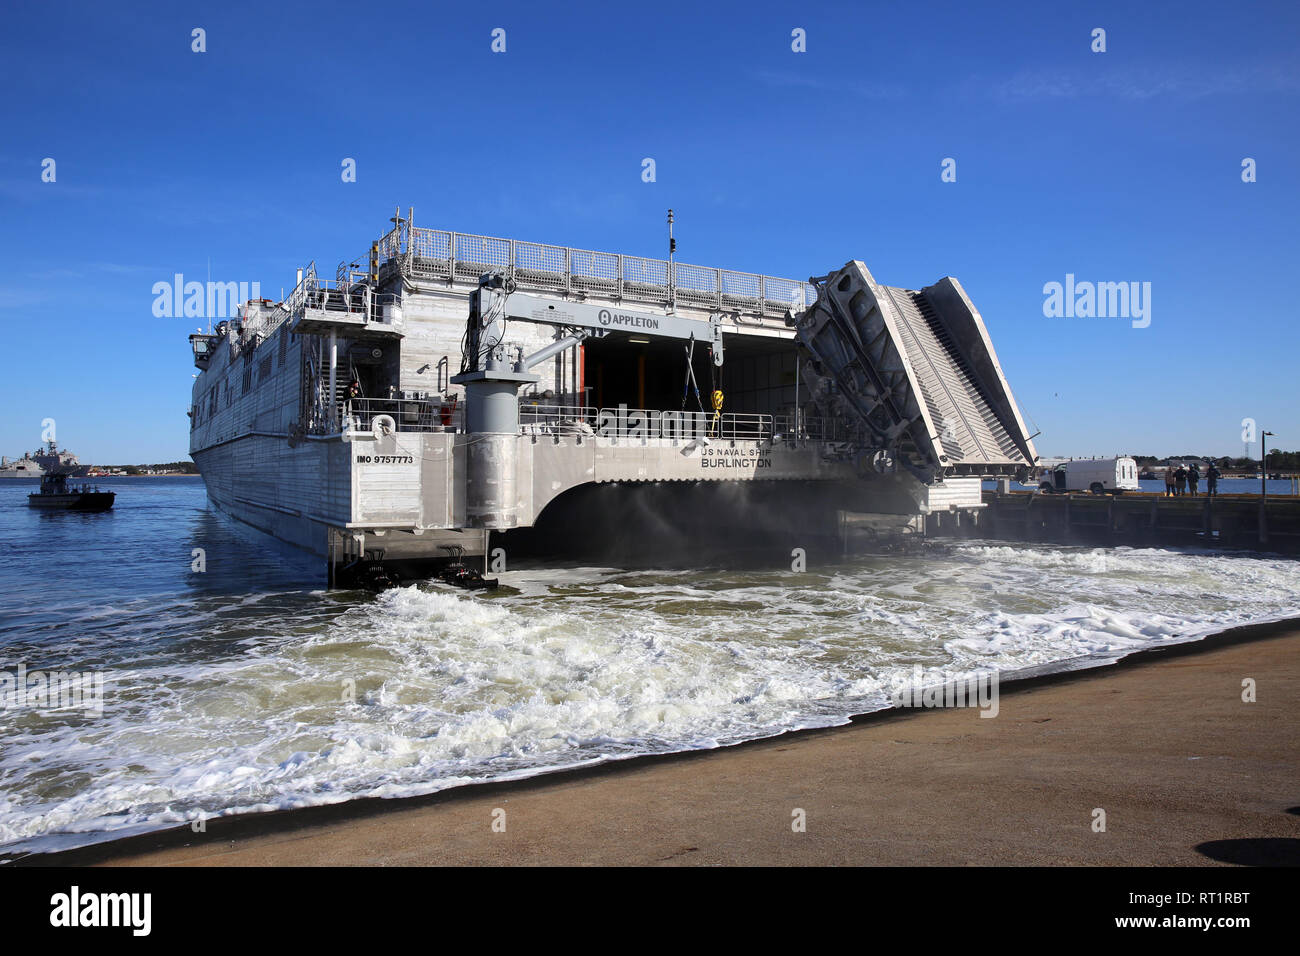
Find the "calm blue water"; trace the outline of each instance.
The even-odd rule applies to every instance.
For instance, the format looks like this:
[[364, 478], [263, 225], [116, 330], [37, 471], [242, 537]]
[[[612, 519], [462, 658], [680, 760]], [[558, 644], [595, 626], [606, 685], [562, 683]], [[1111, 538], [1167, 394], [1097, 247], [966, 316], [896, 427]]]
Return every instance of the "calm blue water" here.
[[[1259, 495], [1261, 483], [1258, 479], [1219, 479], [1217, 489], [1220, 494], [1240, 494]], [[1271, 496], [1293, 496], [1294, 486], [1290, 480], [1267, 480], [1266, 492]], [[1166, 491], [1163, 479], [1140, 479], [1139, 484], [1142, 490], [1162, 494]], [[1198, 485], [1198, 492], [1204, 494], [1207, 486], [1203, 476]]]
[[[284, 547], [209, 510], [202, 480], [198, 477], [118, 478], [91, 480], [102, 490], [114, 490], [118, 496], [112, 511], [91, 514], [28, 508], [26, 498], [39, 484], [25, 479], [0, 480], [0, 649], [40, 659], [46, 638], [82, 641], [88, 653], [109, 659], [117, 648], [161, 642], [170, 647], [193, 638], [185, 624], [228, 604], [230, 595], [274, 594], [276, 602], [311, 605], [308, 593], [325, 585], [320, 566], [292, 548]], [[206, 551], [206, 573], [191, 571], [194, 548]]]
[[[0, 481], [0, 678], [19, 669], [102, 673], [105, 683], [102, 713], [23, 706], [0, 706], [0, 859], [227, 814], [337, 802], [364, 796], [396, 797], [640, 755], [714, 747], [800, 728], [843, 724], [851, 715], [889, 706], [889, 694], [922, 669], [928, 678], [957, 670], [1059, 667], [1200, 637], [1235, 624], [1300, 616], [1300, 563], [1286, 559], [1151, 549], [1100, 549], [959, 540], [916, 555], [867, 556], [829, 567], [674, 571], [581, 567], [510, 570], [494, 594], [470, 594], [427, 582], [374, 595], [325, 591], [320, 564], [210, 510], [197, 477], [102, 480], [120, 495], [112, 512], [89, 515], [27, 508], [34, 481]], [[191, 571], [194, 549], [206, 551], [206, 573]]]

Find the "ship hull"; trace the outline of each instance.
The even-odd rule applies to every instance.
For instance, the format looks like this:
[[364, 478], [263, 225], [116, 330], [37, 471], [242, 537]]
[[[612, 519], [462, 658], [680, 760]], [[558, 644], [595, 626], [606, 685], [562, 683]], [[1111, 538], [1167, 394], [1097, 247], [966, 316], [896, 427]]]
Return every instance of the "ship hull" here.
[[190, 453], [204, 481], [209, 501], [220, 511], [283, 542], [323, 558], [329, 554], [329, 529], [346, 525], [351, 497], [349, 475], [341, 443], [309, 442], [291, 448], [284, 437], [250, 435]]
[[452, 560], [448, 547], [457, 548], [470, 562], [481, 562], [486, 551], [487, 533], [477, 530], [420, 528], [415, 520], [375, 530], [370, 522], [354, 522], [353, 444], [336, 440], [322, 441], [310, 440], [291, 446], [285, 436], [249, 435], [190, 453], [205, 483], [209, 501], [220, 513], [320, 559], [332, 583], [338, 570], [357, 558], [362, 551], [374, 549], [384, 564], [397, 569], [405, 577], [426, 577]]

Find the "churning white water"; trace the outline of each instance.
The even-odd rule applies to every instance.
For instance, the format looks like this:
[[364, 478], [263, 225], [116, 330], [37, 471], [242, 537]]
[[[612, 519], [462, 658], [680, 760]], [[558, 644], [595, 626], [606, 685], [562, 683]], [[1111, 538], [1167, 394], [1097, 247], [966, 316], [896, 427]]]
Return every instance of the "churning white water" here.
[[223, 814], [335, 802], [363, 796], [397, 797], [636, 755], [715, 747], [795, 729], [844, 723], [851, 715], [889, 706], [889, 693], [919, 665], [929, 671], [1073, 666], [1081, 657], [1101, 662], [1146, 647], [1192, 639], [1240, 623], [1300, 616], [1300, 564], [1279, 558], [964, 542], [912, 556], [870, 557], [822, 570], [632, 572], [601, 568], [518, 570], [503, 575], [504, 592], [478, 596], [431, 584], [398, 588], [371, 599], [286, 588], [256, 595], [200, 594], [174, 599], [137, 597], [106, 603], [70, 600], [28, 618], [3, 648], [8, 663], [105, 671], [103, 715], [22, 707], [0, 711], [0, 852], [10, 857]]

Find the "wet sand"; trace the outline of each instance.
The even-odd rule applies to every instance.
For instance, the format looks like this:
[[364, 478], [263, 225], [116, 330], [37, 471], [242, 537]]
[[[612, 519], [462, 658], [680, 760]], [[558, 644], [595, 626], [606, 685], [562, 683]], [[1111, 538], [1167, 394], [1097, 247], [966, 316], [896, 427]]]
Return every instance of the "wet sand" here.
[[[343, 805], [210, 821], [202, 835], [183, 829], [32, 859], [27, 863], [214, 866], [559, 864], [816, 865], [1185, 865], [1300, 862], [1300, 629], [1295, 621], [1242, 629], [1204, 641], [1131, 657], [1109, 667], [1001, 685], [1000, 714], [989, 720], [973, 709], [914, 710], [867, 716], [846, 727], [795, 734], [721, 750], [636, 760], [512, 783], [480, 785], [402, 801], [362, 800]], [[1257, 703], [1242, 702], [1242, 681], [1256, 680]], [[806, 833], [791, 830], [796, 808], [806, 814]], [[1096, 808], [1105, 810], [1105, 832], [1093, 831]]]

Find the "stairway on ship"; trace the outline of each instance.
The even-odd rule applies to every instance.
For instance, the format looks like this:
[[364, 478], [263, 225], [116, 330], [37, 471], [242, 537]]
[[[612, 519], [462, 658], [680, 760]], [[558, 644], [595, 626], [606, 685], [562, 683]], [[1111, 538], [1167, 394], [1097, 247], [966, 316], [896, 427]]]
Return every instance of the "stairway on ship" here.
[[982, 392], [965, 356], [957, 349], [924, 292], [881, 286], [899, 319], [899, 329], [907, 355], [917, 375], [921, 392], [937, 429], [944, 452], [954, 461], [971, 460], [989, 462], [1020, 457], [1015, 441], [1000, 421]]
[[1019, 475], [1038, 460], [978, 312], [955, 279], [945, 278], [921, 291], [878, 285], [863, 263], [855, 260], [818, 282], [819, 299], [794, 322], [802, 343], [814, 360], [809, 370], [831, 413], [858, 419], [863, 428], [862, 451], [887, 450], [936, 476]]

